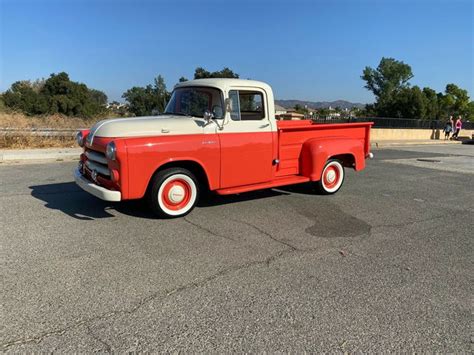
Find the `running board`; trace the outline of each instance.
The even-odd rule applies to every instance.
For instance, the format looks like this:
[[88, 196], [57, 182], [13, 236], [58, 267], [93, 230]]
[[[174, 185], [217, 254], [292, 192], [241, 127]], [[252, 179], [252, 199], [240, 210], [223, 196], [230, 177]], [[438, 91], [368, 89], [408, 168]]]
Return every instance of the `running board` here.
[[216, 190], [216, 194], [223, 195], [236, 194], [251, 191], [263, 189], [273, 188], [282, 186], [303, 183], [311, 181], [308, 177], [294, 175], [294, 176], [278, 178], [267, 182], [255, 184], [241, 186], [221, 189]]

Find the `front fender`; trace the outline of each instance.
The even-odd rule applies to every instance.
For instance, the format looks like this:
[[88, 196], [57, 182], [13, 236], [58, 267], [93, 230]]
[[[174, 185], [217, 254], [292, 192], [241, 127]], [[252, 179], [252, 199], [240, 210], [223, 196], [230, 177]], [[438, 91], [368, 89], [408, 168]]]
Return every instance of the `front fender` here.
[[[192, 162], [200, 166], [206, 175], [211, 190], [218, 188], [220, 167], [220, 146], [217, 144], [213, 145], [203, 144], [203, 135], [177, 135], [175, 136], [163, 136], [147, 137], [127, 138], [128, 164], [129, 168], [128, 172], [129, 176], [129, 199], [135, 199], [143, 197], [154, 173], [163, 166], [169, 163]], [[211, 139], [218, 142], [214, 135], [209, 134], [205, 136], [206, 140]]]
[[359, 139], [353, 139], [344, 137], [321, 138], [310, 139], [303, 143], [300, 159], [301, 175], [309, 177], [311, 181], [316, 181], [320, 180], [323, 168], [328, 160], [333, 157], [343, 158], [345, 166], [350, 166], [349, 162], [353, 163], [356, 172], [365, 168], [364, 147], [364, 142]]

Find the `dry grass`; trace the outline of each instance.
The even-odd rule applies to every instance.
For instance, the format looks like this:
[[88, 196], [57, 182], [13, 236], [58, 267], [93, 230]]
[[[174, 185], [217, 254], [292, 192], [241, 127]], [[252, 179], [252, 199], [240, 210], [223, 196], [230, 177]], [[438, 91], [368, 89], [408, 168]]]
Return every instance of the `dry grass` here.
[[59, 129], [62, 128], [67, 129], [88, 128], [101, 119], [86, 119], [62, 116], [63, 115], [39, 116], [30, 117], [20, 113], [10, 113], [0, 112], [0, 128], [25, 128], [23, 129], [31, 128], [55, 128]]
[[[10, 112], [0, 112], [0, 128], [13, 128], [18, 129], [41, 128], [69, 129], [89, 128], [102, 118], [90, 119], [86, 119], [62, 116], [63, 115], [39, 116], [30, 117], [20, 113]], [[10, 133], [0, 134], [0, 149], [18, 149], [41, 148], [53, 148], [58, 147], [62, 148], [71, 147], [77, 147], [74, 136], [68, 137], [49, 137], [33, 136], [25, 134]]]
[[25, 135], [17, 135], [19, 134], [12, 135], [9, 134], [5, 135], [0, 135], [0, 149], [21, 149], [44, 148], [69, 148], [78, 147], [75, 140], [75, 137], [45, 137]]

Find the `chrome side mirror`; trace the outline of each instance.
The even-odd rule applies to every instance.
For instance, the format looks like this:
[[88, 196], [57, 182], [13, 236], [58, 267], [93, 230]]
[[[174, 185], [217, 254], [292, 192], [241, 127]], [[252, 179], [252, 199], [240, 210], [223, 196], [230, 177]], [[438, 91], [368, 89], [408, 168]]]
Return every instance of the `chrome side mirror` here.
[[213, 120], [214, 116], [213, 113], [208, 110], [206, 110], [203, 115], [204, 120], [208, 123], [209, 123]]

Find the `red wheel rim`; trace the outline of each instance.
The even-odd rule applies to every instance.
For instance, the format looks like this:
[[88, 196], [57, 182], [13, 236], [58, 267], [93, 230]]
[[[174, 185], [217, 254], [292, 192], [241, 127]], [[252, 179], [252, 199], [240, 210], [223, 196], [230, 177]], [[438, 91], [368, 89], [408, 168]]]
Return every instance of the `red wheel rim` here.
[[182, 179], [178, 178], [167, 182], [163, 189], [162, 193], [160, 197], [165, 207], [171, 210], [177, 211], [185, 207], [189, 202], [191, 198], [192, 192], [191, 187], [188, 182]]
[[335, 187], [338, 183], [340, 179], [341, 174], [339, 169], [335, 166], [333, 165], [329, 165], [324, 172], [324, 176], [323, 179], [324, 185], [327, 189], [331, 189]]

